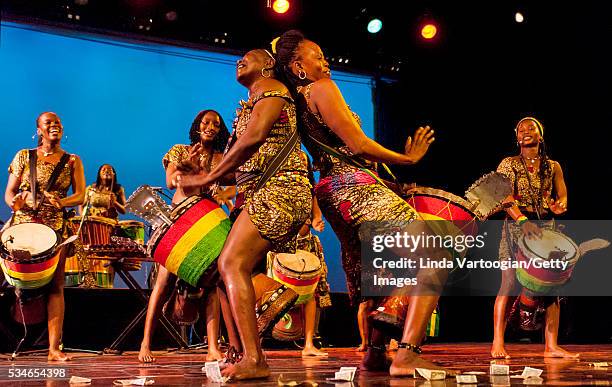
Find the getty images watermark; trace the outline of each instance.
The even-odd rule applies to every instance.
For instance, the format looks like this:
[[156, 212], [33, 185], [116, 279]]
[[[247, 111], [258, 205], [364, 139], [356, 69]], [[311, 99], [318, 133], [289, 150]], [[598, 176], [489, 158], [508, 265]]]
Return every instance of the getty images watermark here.
[[502, 272], [508, 272], [517, 282], [517, 286], [507, 291], [509, 295], [518, 295], [524, 287], [540, 295], [571, 295], [612, 296], [612, 282], [602, 273], [610, 273], [612, 269], [612, 249], [608, 248], [608, 241], [612, 239], [612, 221], [587, 221], [539, 222], [541, 236], [527, 238], [513, 222], [491, 220], [481, 223], [467, 222], [463, 223], [440, 220], [426, 221], [416, 221], [402, 227], [395, 224], [375, 223], [365, 224], [360, 231], [362, 247], [362, 295], [367, 296], [386, 296], [396, 294], [401, 290], [406, 295], [430, 294], [434, 292], [449, 295], [493, 296], [499, 294]]

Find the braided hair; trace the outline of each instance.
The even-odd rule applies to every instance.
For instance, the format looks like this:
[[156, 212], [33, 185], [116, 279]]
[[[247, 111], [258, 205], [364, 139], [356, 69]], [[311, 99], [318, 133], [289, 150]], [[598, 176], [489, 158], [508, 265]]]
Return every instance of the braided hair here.
[[215, 113], [219, 117], [220, 123], [220, 129], [214, 139], [213, 146], [213, 152], [223, 152], [228, 141], [230, 136], [229, 132], [223, 119], [221, 115], [216, 111], [211, 109], [207, 109], [199, 112], [194, 119], [191, 125], [189, 132], [190, 144], [193, 145], [200, 142], [201, 137], [200, 130], [200, 124], [203, 118], [206, 114], [210, 112]]
[[[544, 128], [540, 121], [533, 117], [523, 117], [517, 124], [515, 128], [515, 132], [518, 133], [518, 128], [521, 123], [526, 121], [530, 121], [534, 122], [540, 134], [540, 143], [538, 149], [538, 155], [540, 159], [540, 164], [538, 173], [540, 181], [540, 189], [538, 199], [543, 201], [543, 197], [545, 186], [544, 182], [548, 181], [552, 176], [553, 172], [549, 162], [549, 158], [546, 150], [546, 146], [544, 138]], [[541, 206], [542, 204], [541, 202], [535, 205]]]
[[294, 99], [297, 97], [297, 87], [308, 85], [311, 81], [307, 79], [301, 79], [291, 71], [291, 62], [299, 58], [298, 57], [297, 51], [299, 47], [306, 39], [303, 34], [303, 33], [298, 30], [289, 30], [282, 34], [275, 43], [275, 46], [273, 50], [276, 60], [275, 71], [277, 78], [286, 85], [287, 85]]

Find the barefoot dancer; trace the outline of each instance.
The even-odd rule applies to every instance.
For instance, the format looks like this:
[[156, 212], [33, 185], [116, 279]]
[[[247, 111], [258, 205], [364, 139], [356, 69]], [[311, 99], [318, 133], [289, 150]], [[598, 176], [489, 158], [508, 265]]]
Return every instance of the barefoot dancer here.
[[[416, 163], [423, 157], [434, 140], [433, 131], [428, 127], [417, 129], [413, 140], [409, 136], [403, 155], [387, 149], [366, 136], [359, 125], [359, 119], [349, 109], [336, 84], [332, 81], [329, 66], [320, 47], [312, 41], [308, 40], [298, 31], [287, 32], [273, 42], [278, 68], [296, 95], [304, 143], [314, 158], [314, 166], [321, 171], [321, 180], [314, 189], [322, 211], [341, 241], [343, 263], [352, 304], [363, 301], [361, 294], [361, 255], [358, 231], [361, 224], [370, 221], [379, 222], [390, 221], [409, 223], [417, 217], [415, 211], [401, 198], [374, 178], [373, 162], [385, 162], [393, 164], [408, 165]], [[419, 357], [421, 343], [429, 318], [437, 303], [439, 295], [415, 297], [408, 310], [401, 346], [390, 368], [391, 375], [411, 375], [416, 367], [439, 368]], [[320, 143], [332, 148], [337, 156], [322, 150]], [[354, 161], [365, 167], [357, 168]]]
[[[536, 118], [526, 117], [518, 122], [515, 132], [520, 150], [520, 155], [506, 158], [499, 164], [498, 171], [509, 177], [512, 181], [514, 194], [505, 201], [513, 205], [507, 209], [507, 220], [503, 229], [499, 252], [500, 258], [508, 260], [513, 258], [511, 245], [523, 234], [531, 238], [539, 238], [542, 234], [540, 228], [528, 219], [551, 219], [555, 215], [563, 214], [567, 209], [567, 190], [560, 164], [548, 158], [545, 147], [543, 126]], [[510, 315], [510, 308], [518, 314], [518, 299], [509, 295], [515, 293], [518, 284], [514, 268], [502, 271], [502, 282], [494, 307], [494, 338], [490, 356], [497, 358], [510, 358], [504, 347], [504, 337], [507, 321], [517, 317]], [[560, 307], [558, 297], [536, 297], [535, 301], [545, 310], [545, 357], [579, 357], [579, 354], [571, 353], [559, 347], [557, 342], [560, 313]], [[520, 321], [519, 325], [527, 324], [533, 327], [539, 325], [539, 321]], [[544, 227], [552, 227], [552, 222], [547, 222]], [[551, 196], [554, 190], [556, 200]], [[538, 316], [532, 315], [534, 319]]]
[[[166, 172], [166, 182], [170, 189], [177, 188], [173, 197], [172, 203], [176, 205], [189, 196], [196, 195], [204, 191], [203, 187], [176, 187], [171, 181], [179, 174], [196, 174], [202, 171], [209, 171], [217, 165], [222, 157], [222, 153], [229, 137], [229, 133], [219, 113], [213, 110], [205, 110], [198, 113], [191, 126], [189, 134], [191, 145], [178, 144], [173, 146], [164, 157], [162, 161]], [[141, 362], [149, 363], [155, 361], [150, 348], [151, 340], [159, 314], [163, 305], [162, 299], [166, 294], [170, 284], [176, 282], [176, 276], [167, 271], [165, 267], [158, 265], [156, 281], [149, 301], [145, 323], [144, 335], [138, 357]], [[205, 291], [205, 310], [208, 345], [207, 361], [220, 360], [224, 357], [218, 346], [220, 308], [218, 295], [215, 289]], [[233, 187], [224, 189], [230, 191]], [[214, 195], [219, 192], [209, 192]]]
[[[217, 167], [211, 173], [198, 176], [177, 176], [177, 183], [182, 187], [208, 185], [236, 171], [238, 191], [236, 208], [243, 208], [234, 223], [219, 259], [219, 269], [226, 289], [233, 318], [236, 324], [244, 353], [242, 359], [224, 369], [223, 374], [235, 379], [248, 379], [268, 377], [270, 372], [259, 341], [255, 312], [255, 295], [251, 275], [257, 266], [265, 260], [267, 251], [295, 252], [295, 238], [298, 231], [311, 214], [312, 197], [306, 169], [300, 158], [300, 143], [289, 141], [296, 128], [295, 106], [287, 88], [274, 78], [274, 58], [264, 50], [252, 50], [237, 62], [237, 80], [249, 90], [249, 100], [243, 104], [235, 124], [236, 140]], [[273, 160], [281, 161], [276, 173], [269, 177], [262, 187], [258, 187], [259, 181]], [[283, 161], [275, 158], [288, 143], [288, 157]]]
[[[26, 149], [18, 151], [9, 168], [9, 177], [4, 200], [14, 212], [14, 224], [30, 222], [46, 224], [61, 235], [65, 226], [63, 212], [65, 207], [77, 206], [83, 202], [85, 190], [85, 181], [83, 165], [79, 157], [73, 154], [68, 154], [60, 147], [63, 134], [63, 126], [58, 116], [51, 112], [44, 112], [36, 120], [38, 139], [38, 147], [34, 150], [36, 154], [36, 192], [32, 192], [30, 168], [30, 152]], [[48, 361], [69, 361], [69, 357], [60, 351], [64, 313], [64, 274], [66, 249], [64, 245], [52, 282], [43, 288], [19, 291], [21, 297], [32, 297], [35, 292], [46, 291], [49, 344]], [[52, 187], [46, 187], [55, 168], [59, 168], [59, 174]], [[68, 197], [68, 190], [72, 187], [73, 194]]]

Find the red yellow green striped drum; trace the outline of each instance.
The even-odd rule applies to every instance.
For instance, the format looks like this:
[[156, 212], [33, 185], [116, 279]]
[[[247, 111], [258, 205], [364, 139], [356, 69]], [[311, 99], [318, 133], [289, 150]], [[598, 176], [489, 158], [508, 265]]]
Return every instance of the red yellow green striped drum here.
[[428, 222], [432, 227], [433, 231], [440, 235], [445, 235], [449, 234], [454, 235], [460, 234], [469, 235], [477, 235], [477, 226], [474, 220], [478, 218], [470, 209], [470, 204], [464, 199], [451, 193], [438, 189], [426, 187], [417, 187], [408, 192], [407, 203], [415, 209], [424, 221], [443, 221], [441, 222]]
[[[524, 287], [537, 294], [546, 294], [558, 287], [566, 283], [570, 278], [575, 265], [579, 258], [579, 248], [570, 238], [563, 234], [552, 230], [542, 228], [542, 239], [528, 239], [523, 236], [519, 238], [516, 259], [520, 262], [531, 262], [528, 269], [520, 268], [516, 268], [516, 276], [518, 280]], [[566, 270], [542, 267], [542, 265], [534, 264], [537, 261], [551, 260], [549, 259], [561, 259], [568, 262]]]
[[149, 241], [147, 248], [150, 255], [154, 260], [162, 265], [169, 271], [194, 287], [206, 285], [212, 274], [216, 272], [216, 261], [223, 247], [231, 226], [228, 216], [213, 200], [203, 196], [193, 196], [186, 199], [174, 208], [171, 215], [172, 225], [163, 224], [156, 229]]
[[23, 289], [36, 289], [44, 286], [51, 282], [59, 262], [61, 249], [58, 249], [59, 238], [56, 232], [48, 226], [37, 223], [22, 223], [8, 228], [1, 234], [0, 255], [0, 265], [4, 271], [7, 282], [15, 287]]
[[304, 303], [312, 298], [320, 278], [321, 270], [321, 263], [319, 258], [315, 255], [304, 250], [297, 250], [295, 254], [279, 253], [275, 254], [272, 270], [274, 279], [292, 289], [299, 295], [296, 305]]

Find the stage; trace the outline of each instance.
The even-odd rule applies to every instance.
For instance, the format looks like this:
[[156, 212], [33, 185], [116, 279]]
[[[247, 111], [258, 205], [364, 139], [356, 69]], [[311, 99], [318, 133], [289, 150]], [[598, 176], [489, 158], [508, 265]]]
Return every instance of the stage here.
[[[66, 378], [46, 380], [46, 386], [59, 386], [68, 385], [68, 377], [75, 376], [90, 378], [93, 386], [111, 386], [115, 380], [145, 377], [154, 381], [154, 386], [183, 385], [218, 385], [207, 380], [201, 369], [204, 364], [202, 353], [194, 352], [183, 353], [158, 351], [156, 363], [140, 365], [135, 352], [127, 352], [120, 356], [71, 353], [73, 360], [66, 363], [46, 363], [46, 355], [19, 357], [11, 363], [6, 356], [0, 364], [0, 383], [23, 386], [39, 386], [44, 379], [8, 379], [9, 369], [24, 368], [40, 369], [54, 367], [65, 369]], [[363, 355], [350, 348], [329, 348], [329, 358], [314, 358], [302, 359], [299, 351], [277, 350], [266, 352], [272, 373], [270, 378], [258, 381], [239, 382], [243, 385], [274, 386], [280, 385], [279, 378], [287, 384], [317, 385], [420, 386], [436, 386], [455, 385], [455, 378], [447, 378], [445, 382], [439, 381], [429, 382], [424, 379], [404, 378], [392, 378], [387, 374], [379, 372], [364, 372], [358, 371], [352, 384], [328, 381], [341, 366], [358, 366]], [[612, 345], [566, 345], [567, 350], [582, 353], [581, 360], [547, 359], [542, 357], [543, 345], [535, 344], [509, 344], [507, 348], [513, 356], [511, 360], [497, 361], [498, 364], [509, 364], [511, 375], [517, 375], [527, 366], [543, 369], [542, 385], [612, 385], [612, 367], [603, 368], [590, 366], [589, 362], [612, 362]], [[503, 377], [492, 379], [488, 374], [490, 362], [489, 344], [481, 343], [475, 344], [465, 343], [461, 344], [432, 344], [424, 347], [423, 356], [451, 369], [463, 372], [476, 371], [485, 373], [477, 375], [478, 385], [525, 385], [522, 379]]]

